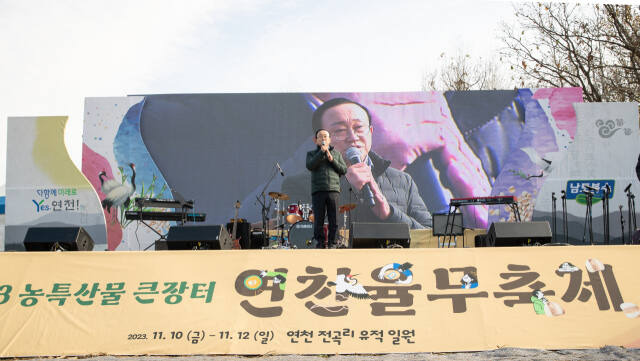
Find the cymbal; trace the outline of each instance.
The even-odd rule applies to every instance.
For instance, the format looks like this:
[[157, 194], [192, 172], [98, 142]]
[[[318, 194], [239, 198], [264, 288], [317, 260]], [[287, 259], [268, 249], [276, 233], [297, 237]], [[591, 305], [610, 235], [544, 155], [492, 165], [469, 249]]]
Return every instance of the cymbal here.
[[345, 204], [339, 207], [339, 212], [342, 213], [352, 210], [356, 207], [356, 204], [354, 203], [348, 203], [350, 204]]
[[280, 200], [288, 200], [289, 198], [289, 196], [287, 194], [278, 192], [269, 192], [268, 195], [272, 198]]

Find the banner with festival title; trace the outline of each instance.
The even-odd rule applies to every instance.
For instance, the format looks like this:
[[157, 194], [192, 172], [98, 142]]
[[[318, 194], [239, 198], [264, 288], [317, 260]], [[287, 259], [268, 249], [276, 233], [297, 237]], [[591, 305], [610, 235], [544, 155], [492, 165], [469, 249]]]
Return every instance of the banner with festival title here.
[[347, 250], [198, 251], [134, 252], [0, 253], [0, 357], [105, 354], [240, 354], [293, 353], [318, 354], [386, 353], [487, 350], [498, 347], [559, 348], [594, 348], [606, 345], [640, 347], [640, 288], [634, 269], [640, 254], [639, 246], [590, 246], [582, 247], [545, 247], [441, 250], [435, 249]]

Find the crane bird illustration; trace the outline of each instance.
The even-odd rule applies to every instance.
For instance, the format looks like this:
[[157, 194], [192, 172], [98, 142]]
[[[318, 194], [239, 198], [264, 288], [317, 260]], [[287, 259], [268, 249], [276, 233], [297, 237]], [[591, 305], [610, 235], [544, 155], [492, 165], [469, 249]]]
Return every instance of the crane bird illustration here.
[[545, 172], [548, 174], [554, 169], [557, 164], [562, 158], [565, 154], [562, 152], [550, 152], [542, 156], [534, 149], [530, 147], [525, 147], [520, 149], [526, 153], [530, 160], [541, 169], [540, 175], [529, 175], [527, 179], [538, 177], [537, 178], [544, 176]]
[[352, 275], [338, 274], [335, 282], [330, 282], [326, 283], [330, 286], [336, 286], [336, 293], [343, 296], [349, 296], [360, 299], [366, 299], [370, 298], [368, 293], [362, 284], [358, 283], [357, 279]]
[[107, 175], [105, 171], [99, 172], [99, 177], [101, 184], [101, 190], [106, 195], [105, 199], [101, 202], [103, 208], [109, 213], [112, 206], [115, 208], [123, 205], [123, 203], [127, 208], [130, 202], [130, 198], [136, 190], [135, 179], [136, 175], [135, 166], [132, 162], [128, 164], [132, 171], [131, 184], [123, 183], [119, 183], [114, 179], [110, 179], [106, 180], [102, 178]]

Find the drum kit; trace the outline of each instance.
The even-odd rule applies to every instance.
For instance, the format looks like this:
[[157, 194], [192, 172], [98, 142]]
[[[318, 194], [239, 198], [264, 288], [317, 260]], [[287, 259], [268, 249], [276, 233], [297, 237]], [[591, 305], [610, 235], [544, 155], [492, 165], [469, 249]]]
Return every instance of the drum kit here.
[[[290, 200], [287, 194], [279, 192], [269, 192], [268, 195], [272, 198], [275, 203], [276, 224], [280, 234], [276, 238], [277, 243], [275, 247], [295, 248], [299, 249], [308, 248], [315, 248], [315, 244], [313, 244], [313, 227], [314, 217], [311, 204], [298, 202], [288, 204], [285, 212], [285, 201]], [[346, 229], [348, 213], [357, 206], [352, 203], [343, 205], [339, 207], [339, 212], [344, 214], [344, 220], [342, 229], [344, 234]], [[337, 240], [342, 244], [346, 243], [344, 239]], [[327, 231], [327, 225], [325, 222], [325, 234]]]

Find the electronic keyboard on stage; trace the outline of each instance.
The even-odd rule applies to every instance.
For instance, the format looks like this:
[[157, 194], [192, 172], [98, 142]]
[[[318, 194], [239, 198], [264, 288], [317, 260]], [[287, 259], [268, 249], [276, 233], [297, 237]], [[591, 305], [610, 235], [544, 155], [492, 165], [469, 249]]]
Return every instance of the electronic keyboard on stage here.
[[142, 211], [125, 211], [125, 217], [127, 220], [158, 221], [165, 221], [188, 222], [204, 222], [206, 217], [206, 213], [198, 213], [176, 212], [164, 212]]
[[150, 207], [153, 208], [176, 208], [193, 209], [194, 202], [192, 200], [184, 201], [169, 199], [143, 198], [135, 198], [135, 204], [140, 208]]
[[516, 197], [512, 196], [490, 196], [486, 197], [459, 198], [452, 198], [450, 201], [450, 206], [478, 205], [486, 205], [509, 204], [513, 204], [517, 202]]

